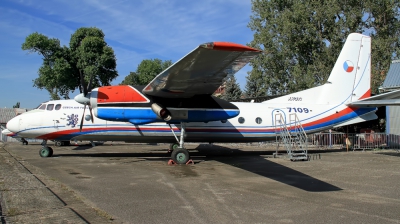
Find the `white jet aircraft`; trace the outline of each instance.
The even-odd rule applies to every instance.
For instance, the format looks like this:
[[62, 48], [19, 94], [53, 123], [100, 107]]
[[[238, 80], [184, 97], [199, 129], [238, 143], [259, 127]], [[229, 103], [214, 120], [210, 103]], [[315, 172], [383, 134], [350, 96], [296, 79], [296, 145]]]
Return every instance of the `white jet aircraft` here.
[[[361, 34], [354, 33], [349, 35], [326, 83], [323, 85], [270, 100], [261, 103], [229, 102], [212, 96], [213, 92], [221, 85], [226, 77], [235, 73], [261, 51], [242, 45], [220, 42], [209, 43], [201, 45], [161, 73], [146, 86], [106, 86], [93, 89], [85, 89], [83, 94], [79, 95], [73, 100], [50, 101], [42, 104], [36, 109], [25, 113], [11, 120], [6, 126], [9, 130], [22, 137], [59, 141], [80, 140], [103, 141], [121, 141], [151, 143], [171, 143], [172, 152], [171, 159], [180, 164], [188, 162], [190, 153], [184, 148], [184, 141], [193, 142], [255, 142], [275, 139], [280, 120], [289, 125], [299, 121], [307, 134], [360, 122], [376, 119], [376, 108], [360, 105], [350, 106], [370, 96], [371, 50], [371, 38]], [[44, 145], [39, 156], [48, 157], [53, 154], [52, 148]], [[290, 114], [296, 114], [296, 121], [290, 119]], [[92, 110], [97, 118], [93, 119]], [[90, 110], [85, 112], [87, 104]]]

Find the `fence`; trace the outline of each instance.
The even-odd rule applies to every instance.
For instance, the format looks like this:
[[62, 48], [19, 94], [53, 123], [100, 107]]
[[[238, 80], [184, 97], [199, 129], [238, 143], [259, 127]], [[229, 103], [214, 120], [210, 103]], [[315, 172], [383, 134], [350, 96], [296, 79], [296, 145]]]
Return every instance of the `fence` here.
[[332, 149], [347, 148], [347, 147], [351, 150], [356, 150], [360, 149], [364, 150], [367, 149], [380, 149], [384, 148], [389, 149], [400, 149], [400, 135], [388, 135], [385, 133], [360, 133], [356, 134], [354, 133], [350, 134], [340, 133], [318, 133], [316, 134], [309, 135], [308, 140], [309, 145], [310, 149], [314, 148], [323, 149]]

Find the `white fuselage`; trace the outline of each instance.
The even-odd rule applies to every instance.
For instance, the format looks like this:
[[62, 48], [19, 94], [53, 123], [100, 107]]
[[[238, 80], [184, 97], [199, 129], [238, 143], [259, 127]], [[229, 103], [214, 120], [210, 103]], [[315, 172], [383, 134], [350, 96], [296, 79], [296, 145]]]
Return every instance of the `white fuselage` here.
[[[240, 110], [240, 115], [227, 121], [199, 122], [186, 123], [186, 129], [185, 142], [246, 142], [263, 141], [275, 138], [277, 133], [281, 127], [279, 120], [289, 128], [296, 123], [296, 115], [306, 133], [312, 133], [340, 126], [361, 118], [367, 120], [376, 118], [374, 112], [375, 108], [353, 110], [343, 105], [327, 105], [288, 103], [267, 103], [234, 103]], [[141, 125], [134, 125], [128, 122], [118, 122], [102, 120], [95, 117], [91, 124], [89, 109], [85, 111], [82, 131], [79, 130], [84, 107], [72, 100], [48, 101], [46, 106], [52, 104], [53, 110], [41, 109], [36, 109], [23, 114], [15, 118], [7, 124], [8, 129], [22, 137], [52, 140], [82, 140], [105, 141], [152, 142], [177, 142], [168, 124], [164, 122], [160, 122]], [[180, 131], [180, 124], [171, 124], [173, 130], [179, 137]]]

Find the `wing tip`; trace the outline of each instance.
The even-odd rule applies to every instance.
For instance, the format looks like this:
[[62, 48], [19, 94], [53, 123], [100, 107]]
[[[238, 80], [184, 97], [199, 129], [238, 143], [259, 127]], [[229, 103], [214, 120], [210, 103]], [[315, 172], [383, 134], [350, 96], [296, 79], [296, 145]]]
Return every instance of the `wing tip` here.
[[200, 47], [216, 50], [231, 51], [246, 51], [261, 52], [263, 51], [253, 48], [243, 45], [235, 43], [229, 42], [209, 42], [207, 43], [201, 44]]

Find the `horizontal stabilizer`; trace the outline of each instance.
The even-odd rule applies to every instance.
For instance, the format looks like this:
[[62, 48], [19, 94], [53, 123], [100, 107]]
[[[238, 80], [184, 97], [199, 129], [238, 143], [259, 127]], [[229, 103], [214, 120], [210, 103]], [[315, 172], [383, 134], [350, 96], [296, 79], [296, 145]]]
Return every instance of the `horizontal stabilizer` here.
[[368, 121], [377, 119], [378, 117], [375, 113], [375, 112], [371, 113], [365, 114], [361, 116], [360, 116], [345, 122], [338, 125], [334, 126], [334, 128], [358, 123]]
[[400, 106], [400, 90], [396, 90], [396, 91], [389, 92], [387, 93], [381, 94], [367, 98], [364, 99], [359, 101], [353, 102], [348, 104], [348, 106], [355, 107], [370, 107], [389, 106]]

